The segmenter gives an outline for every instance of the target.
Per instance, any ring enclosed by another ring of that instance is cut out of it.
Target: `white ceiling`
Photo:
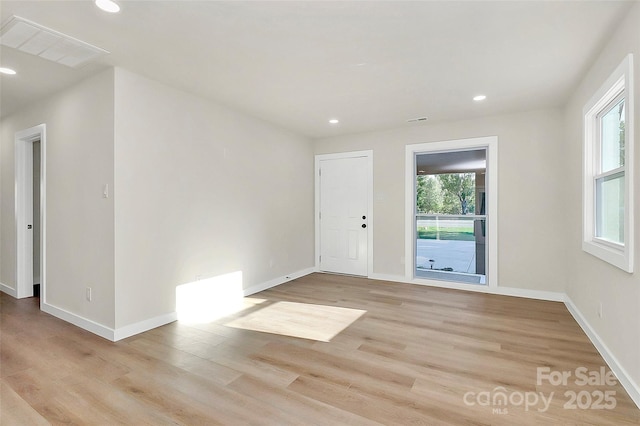
[[[606,1],[499,1],[427,1],[423,2],[377,1],[250,2],[200,1],[120,1],[121,13],[108,14],[97,9],[91,0],[63,2],[51,1],[0,1],[2,23],[14,14],[112,52],[78,70],[2,47],[0,51],[0,65],[17,69],[18,76],[1,76],[1,112],[3,116],[109,66],[119,66],[173,86],[202,95],[307,136],[320,137],[423,124],[407,124],[406,119],[427,116],[429,123],[562,105],[615,26],[634,2]],[[479,92],[489,96],[485,102],[475,103],[470,99]],[[339,117],[340,124],[331,126],[326,121]]]

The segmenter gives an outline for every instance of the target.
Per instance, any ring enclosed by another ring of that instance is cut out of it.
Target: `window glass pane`
[[[416,193],[415,206],[416,217],[415,228],[416,243],[415,248],[415,277],[428,279],[486,285],[486,261],[485,250],[487,225],[486,220],[486,193],[485,186],[487,159],[487,150],[483,148],[460,151],[420,153],[415,156],[415,189]]]
[[[423,278],[467,283],[486,284],[486,250],[486,220],[471,217],[443,215],[416,215],[416,277]]]
[[[624,106],[625,106],[624,99],[622,99],[602,116],[600,120],[601,132],[601,171],[602,173],[624,166],[624,154],[625,150],[624,143],[625,122]]]
[[[598,179],[596,181],[596,203],[597,207],[596,230],[596,237],[619,243],[624,244],[624,173],[617,173],[617,174]]]
[[[476,209],[476,172],[460,173],[429,175],[418,175],[416,182],[416,213],[463,215],[470,214],[485,214],[480,212],[482,205]],[[480,176],[483,180],[484,175]]]

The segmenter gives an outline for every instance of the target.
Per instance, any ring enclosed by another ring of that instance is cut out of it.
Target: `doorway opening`
[[[41,277],[40,272],[40,254],[41,250],[40,243],[40,188],[41,166],[41,141],[37,140],[32,143],[32,226],[32,242],[33,240],[32,254],[33,296],[39,298],[40,294]]]
[[[46,293],[46,180],[46,126],[43,124],[15,133],[15,172],[16,240],[16,280],[15,297],[20,298],[36,296],[40,298],[40,303],[42,307]]]
[[[405,277],[412,282],[454,288],[477,288],[481,286],[497,287],[497,136],[418,144],[406,146],[405,211]]]

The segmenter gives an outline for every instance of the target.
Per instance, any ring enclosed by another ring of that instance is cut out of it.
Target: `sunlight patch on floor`
[[[317,341],[328,342],[339,333],[348,327],[367,311],[362,310],[322,305],[318,305],[283,301],[265,307],[224,324],[230,327],[308,339]]]
[[[219,319],[242,311],[264,302],[266,299],[250,298],[244,298],[242,272],[239,271],[217,276],[180,285],[176,289],[176,310],[179,321],[188,324],[196,324],[209,323]]]

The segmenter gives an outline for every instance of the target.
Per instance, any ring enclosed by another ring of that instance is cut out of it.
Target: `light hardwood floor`
[[[574,373],[579,366],[596,373],[605,363],[563,304],[321,274],[313,274],[252,296],[268,300],[243,312],[206,324],[187,325],[176,322],[116,343],[109,342],[39,311],[36,299],[15,300],[3,294],[0,298],[1,359],[0,372],[0,425],[76,424],[83,425],[143,424],[230,425],[255,424],[277,425],[464,424],[493,425],[559,424],[640,425],[640,412],[620,385],[580,386]],[[223,324],[280,301],[325,305],[367,311],[328,343],[228,327]],[[572,372],[565,385],[537,384],[537,367]],[[580,409],[597,402],[606,391],[610,394],[600,405],[616,404],[615,409]],[[571,400],[571,391],[579,397],[575,409],[564,408]],[[552,401],[546,411],[541,396]],[[504,406],[498,397],[502,394],[509,398]],[[521,400],[531,402],[527,411]]]

